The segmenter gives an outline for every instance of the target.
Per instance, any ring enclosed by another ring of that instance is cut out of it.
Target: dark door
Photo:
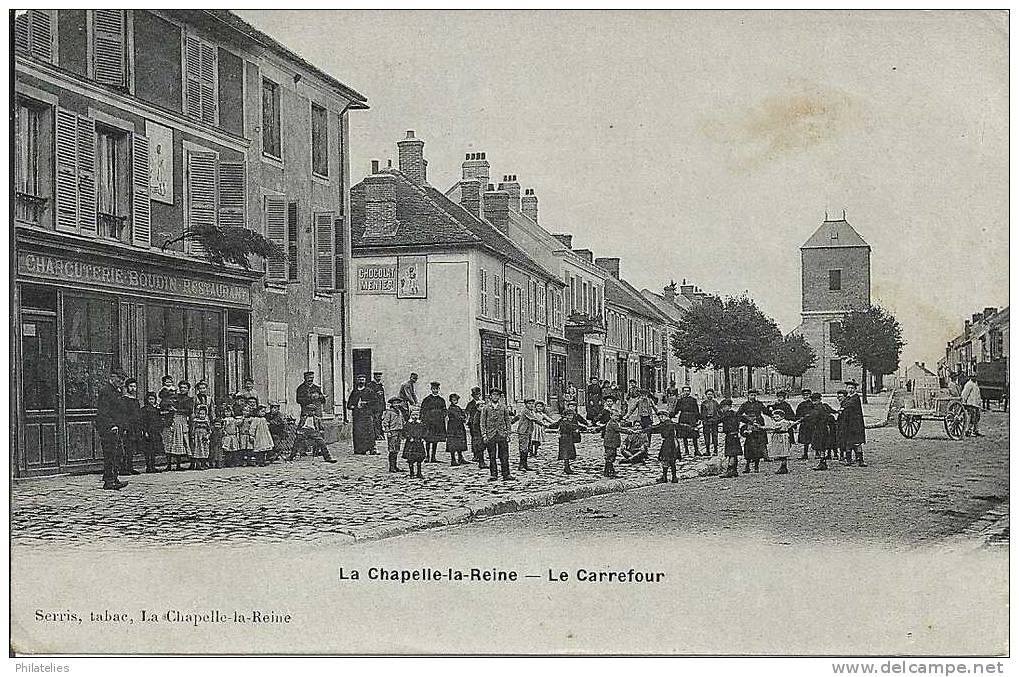
[[[56,317],[54,313],[41,313],[25,311],[21,314],[22,373],[23,395],[21,402],[23,426],[20,437],[22,453],[21,469],[30,472],[58,468],[60,464],[59,438],[57,434],[58,412],[58,374]]]
[[[354,376],[364,374],[370,381],[372,372],[372,349],[352,349],[352,363]]]

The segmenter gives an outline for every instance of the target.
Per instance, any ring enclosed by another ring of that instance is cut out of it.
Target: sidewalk
[[[541,456],[529,462],[535,472],[513,472],[514,480],[488,482],[489,472],[471,464],[451,468],[446,453],[443,462],[423,465],[424,480],[411,480],[406,473],[388,474],[386,455],[352,456],[349,446],[339,442],[330,449],[339,462],[331,465],[308,457],[271,466],[143,474],[127,478],[131,485],[119,492],[102,491],[100,475],[66,476],[18,481],[12,487],[11,531],[13,544],[87,545],[91,547],[174,546],[190,543],[235,544],[329,539],[341,542],[377,538],[509,512],[653,484],[661,469],[653,460],[646,465],[617,465],[618,479],[603,478],[603,452],[599,436],[585,434],[572,475],[563,475],[554,439],[542,446]],[[681,461],[680,472],[690,478],[707,469],[707,458]]]

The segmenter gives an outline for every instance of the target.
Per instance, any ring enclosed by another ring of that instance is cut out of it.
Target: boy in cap
[[[649,436],[654,433],[660,434],[662,438],[662,444],[658,455],[658,459],[662,467],[662,476],[656,481],[660,483],[668,482],[667,472],[671,472],[671,483],[678,483],[676,463],[679,454],[677,442],[677,424],[669,416],[669,412],[663,408],[656,411],[658,418],[658,423],[645,429],[645,431]]]
[[[623,427],[620,421],[620,414],[618,410],[610,407],[602,410],[602,417],[609,418],[602,426],[605,465],[603,471],[604,477],[613,478],[617,476],[614,468],[614,464],[617,453],[622,443],[621,433],[632,433],[637,431]]]
[[[794,418],[801,422],[798,431],[798,443],[802,445],[802,453],[800,460],[808,460],[811,437],[811,432],[809,427],[808,414],[814,406],[811,399],[811,390],[805,387],[801,392],[802,399],[796,406]]]
[[[742,446],[740,441],[739,430],[740,422],[739,418],[732,408],[733,404],[732,399],[725,398],[719,402],[719,419],[724,439],[723,453],[727,461],[726,471],[723,477],[733,478],[738,477],[738,466],[739,458],[742,454]]]
[[[381,425],[386,438],[388,450],[389,472],[402,472],[405,470],[397,466],[400,451],[403,431],[405,423],[403,413],[403,400],[399,397],[393,397],[388,400],[389,408],[383,413]]]

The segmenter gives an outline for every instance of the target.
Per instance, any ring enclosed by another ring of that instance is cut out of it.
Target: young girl
[[[211,467],[218,469],[224,467],[224,459],[225,419],[230,418],[231,413],[230,406],[225,404],[220,406],[219,415],[211,422],[211,426],[209,442],[209,463]]]
[[[467,450],[467,416],[463,409],[458,406],[460,398],[458,394],[454,393],[449,395],[449,405],[447,410],[446,433],[446,450],[450,453],[451,461],[451,466],[456,466],[466,464],[462,453]]]
[[[657,410],[659,421],[656,425],[645,428],[645,432],[649,435],[655,433],[660,434],[662,438],[662,445],[658,455],[658,459],[662,467],[662,475],[656,482],[663,483],[668,481],[667,472],[671,472],[671,483],[678,483],[676,461],[679,456],[677,442],[677,425],[668,415],[668,410]]]
[[[167,461],[167,470],[182,470],[182,462],[190,453],[190,445],[188,431],[188,418],[182,415],[178,407],[178,395],[164,387],[160,392],[163,396],[160,402],[160,410],[165,420],[162,436],[164,451]]]
[[[253,458],[254,448],[254,429],[253,412],[248,404],[244,404],[241,411],[241,416],[237,418],[237,431],[238,447],[237,452],[242,465],[247,466]]]
[[[207,470],[210,453],[210,443],[211,427],[207,405],[195,404],[191,420],[191,469]]]
[[[797,422],[786,419],[784,412],[777,408],[772,410],[772,424],[767,429],[769,433],[769,449],[772,459],[780,461],[781,464],[776,474],[789,474],[787,463],[790,455],[790,440],[789,433],[795,426]]]
[[[724,448],[723,452],[727,462],[726,473],[722,476],[731,478],[738,477],[738,466],[739,458],[743,452],[740,440],[739,429],[739,418],[732,408],[732,399],[725,398],[719,402],[719,420],[724,438]]]
[[[570,462],[576,459],[576,444],[581,438],[581,431],[587,430],[586,420],[578,414],[576,402],[570,402],[566,403],[566,410],[558,421],[548,426],[549,429],[556,428],[559,432],[559,451],[558,460],[564,462],[563,473],[568,474],[573,474]]]
[[[543,402],[535,402],[535,413],[538,419],[532,428],[529,455],[531,457],[537,457],[539,448],[544,441],[544,429],[553,423],[546,413],[546,404]]]
[[[174,385],[174,378],[170,375],[165,375],[161,380],[161,387],[157,394],[158,400],[161,404],[165,398],[176,396],[177,391]]]
[[[164,420],[157,403],[157,395],[154,391],[146,392],[145,403],[141,410],[141,442],[145,459],[147,473],[159,472],[155,464],[156,453],[162,453],[162,432],[164,425]]]
[[[426,455],[424,441],[427,432],[427,426],[421,421],[419,408],[411,408],[410,419],[404,426],[403,433],[405,439],[402,457],[407,460],[410,470],[410,477],[423,479],[422,472],[422,464]]]
[[[257,466],[262,467],[266,466],[266,456],[274,447],[273,440],[269,428],[269,424],[265,417],[267,412],[265,407],[259,406],[255,414],[252,418],[253,458]]]
[[[533,399],[524,399],[524,409],[517,417],[517,427],[516,432],[518,440],[518,453],[519,457],[518,468],[519,471],[531,471],[526,462],[531,448],[531,440],[535,423],[539,420],[534,410],[535,402]]]
[[[234,409],[233,405],[224,405],[224,409],[222,413],[223,426],[222,449],[224,467],[235,467],[240,465],[239,452],[240,447],[238,434],[239,432],[239,423],[241,419],[239,415],[234,415]]]
[[[178,391],[176,397],[176,410],[173,423],[175,430],[179,428],[184,442],[181,457],[182,462],[186,456],[190,459],[190,469],[196,469],[197,465],[193,457],[190,442],[190,427],[195,405],[195,401],[190,392],[190,384],[183,380],[178,383]]]

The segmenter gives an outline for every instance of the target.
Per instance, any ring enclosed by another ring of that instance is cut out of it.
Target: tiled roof
[[[671,320],[677,322],[682,318],[685,308],[690,305],[688,300],[681,296],[676,297],[676,303],[669,303],[663,296],[649,290],[645,289],[640,292],[643,298],[660,312]],[[683,303],[686,305],[679,305]]]
[[[869,249],[869,246],[855,229],[844,219],[837,220],[825,220],[809,239],[802,245],[801,249],[827,248],[865,247]]]
[[[609,275],[605,282],[605,301],[625,308],[635,313],[657,321],[668,321],[669,317],[650,304],[637,290],[624,280]]]
[[[475,217],[433,187],[417,185],[397,170],[386,170],[396,178],[397,218],[399,226],[394,237],[364,238],[365,212],[364,183],[351,187],[351,243],[354,250],[372,247],[414,247],[457,246],[484,247],[533,274],[559,281],[558,277],[535,261],[490,223]]]

